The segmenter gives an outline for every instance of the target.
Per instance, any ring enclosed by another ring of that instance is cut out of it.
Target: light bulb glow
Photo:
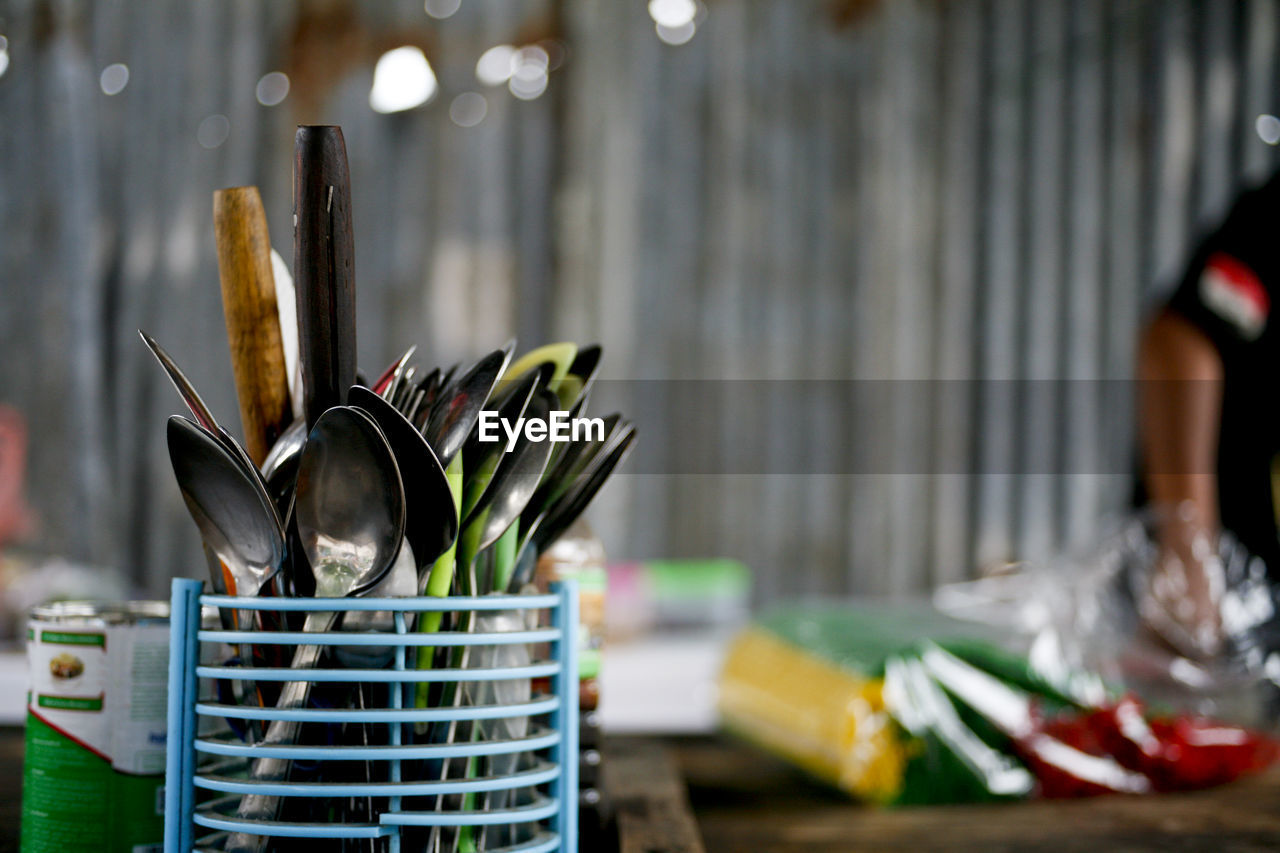
[[[370,106],[377,112],[390,113],[408,110],[426,103],[436,94],[438,84],[434,73],[425,55],[419,47],[405,46],[387,52],[380,57],[375,67],[373,83],[369,98]]]

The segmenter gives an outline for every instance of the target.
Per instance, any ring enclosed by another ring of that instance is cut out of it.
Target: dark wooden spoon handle
[[[304,390],[304,415],[309,429],[327,408],[345,403],[346,391],[356,381],[356,351],[354,261],[348,164],[342,130],[335,126],[298,126],[295,142],[294,188],[295,235],[294,254],[299,332],[299,352]]]

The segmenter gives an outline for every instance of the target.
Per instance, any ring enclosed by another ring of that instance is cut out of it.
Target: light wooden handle
[[[264,209],[256,186],[223,189],[214,193],[214,220],[222,296],[234,377],[247,450],[254,463],[260,466],[277,438],[288,426],[292,418],[288,384],[271,261],[271,249]]]

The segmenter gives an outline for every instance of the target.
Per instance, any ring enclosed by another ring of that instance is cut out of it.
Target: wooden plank
[[[701,335],[703,303],[704,249],[710,221],[705,181],[689,179],[706,173],[708,165],[706,94],[712,59],[705,31],[687,45],[675,48],[661,44],[654,34],[643,34],[663,59],[654,63],[661,74],[655,88],[645,90],[652,146],[658,163],[645,214],[653,223],[650,254],[660,255],[653,267],[662,284],[654,290],[653,325],[666,325],[668,343],[663,349],[662,375],[672,380],[669,439],[671,472],[701,472],[706,464],[705,449],[714,443],[718,427],[702,405],[702,380],[711,379],[702,360],[708,348]],[[682,487],[671,491],[666,511],[669,536],[680,543],[683,554],[715,554],[720,543],[717,525],[721,513],[716,501],[723,490],[722,478],[691,474],[682,478]]]
[[[693,739],[669,742],[688,787],[690,801],[707,849],[729,853],[835,853],[858,851],[1080,851],[1119,850],[1155,853],[1169,849],[1263,851],[1280,846],[1280,767],[1221,787],[1194,792],[1139,796],[1116,796],[979,805],[877,809],[855,803],[782,762],[751,747],[728,740]]]
[[[684,783],[669,751],[656,740],[606,740],[601,767],[604,795],[616,814],[619,839],[619,853],[703,853],[705,849],[690,807]]]
[[[603,342],[605,355],[592,408],[596,411],[644,412],[643,386],[624,381],[641,378],[641,337],[637,332],[637,248],[638,208],[633,202],[641,175],[636,165],[640,150],[639,121],[628,76],[633,63],[632,9],[616,4],[598,6],[565,3],[566,37],[572,51],[565,73],[566,97],[565,172],[569,204],[561,208],[560,256],[555,301],[565,337]],[[660,485],[655,477],[624,474],[594,501],[590,518],[612,554],[642,557],[657,542],[666,542]],[[640,429],[641,456],[646,445],[663,440]],[[637,471],[638,459],[633,458],[627,467]]]
[[[705,376],[712,380],[711,398],[725,417],[709,427],[710,446],[705,448],[719,466],[726,467],[741,449],[741,403],[736,388],[750,386],[743,380],[751,377],[741,359],[742,304],[748,297],[746,249],[748,202],[742,179],[746,172],[751,122],[749,88],[740,72],[750,53],[748,8],[743,3],[717,8],[715,26],[707,26],[696,37],[705,39],[709,57],[704,107],[706,127],[706,194],[708,211],[717,211],[706,226],[700,283],[704,291],[701,301],[698,336],[703,345]],[[751,492],[755,479],[744,477],[721,477],[710,481],[720,489],[708,509],[711,514],[708,524],[717,543],[715,552],[737,557],[758,570],[754,593],[760,601],[778,594],[781,584],[767,567],[769,557],[758,552],[756,543],[747,537],[759,508]]]

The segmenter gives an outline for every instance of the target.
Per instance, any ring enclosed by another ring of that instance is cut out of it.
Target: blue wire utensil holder
[[[165,800],[165,853],[220,850],[219,836],[229,831],[296,839],[380,839],[390,853],[400,853],[403,833],[438,827],[498,833],[502,826],[522,831],[524,840],[502,846],[503,853],[577,853],[578,762],[578,598],[574,582],[555,584],[550,594],[431,598],[241,598],[202,594],[202,582],[178,579],[173,582],[168,707],[168,743]],[[367,632],[227,631],[202,628],[202,607],[286,613],[380,611],[393,613],[394,630]],[[393,662],[381,669],[254,667],[203,664],[222,655],[228,646],[247,648],[252,645],[371,647],[393,648]],[[387,701],[367,710],[320,706],[315,700],[293,711],[211,698],[212,683],[308,681],[314,687],[358,685]],[[253,744],[230,734],[227,727],[264,726],[278,719],[320,724],[386,727],[379,741],[370,745]],[[551,690],[522,703],[415,707],[414,695],[420,683],[467,683],[546,678]],[[376,803],[367,820],[338,822],[277,820],[266,824],[236,818],[238,799],[256,794],[291,800]],[[409,648],[504,646],[550,647],[549,659],[516,666],[474,668],[416,669],[407,660]],[[287,758],[303,768],[349,766],[366,762],[388,765],[380,781],[252,781],[245,772],[226,772],[222,766],[259,758]],[[411,631],[414,614],[433,612],[535,611],[550,613],[550,627],[496,632]],[[416,726],[529,717],[530,724],[524,736],[486,740],[456,738],[453,742],[413,742]],[[440,778],[439,763],[453,758],[476,768],[495,755],[533,754],[524,767],[506,775]],[[503,808],[474,808],[492,792],[525,792],[523,803]]]

